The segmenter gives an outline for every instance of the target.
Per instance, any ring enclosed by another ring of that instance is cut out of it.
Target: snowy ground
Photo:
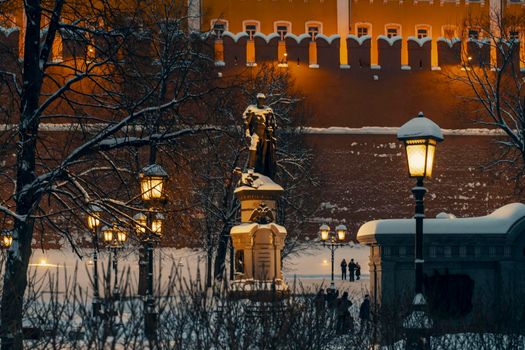
[[[43,251],[36,249],[31,256],[29,276],[33,276],[38,280],[45,276],[59,274],[59,284],[63,285],[64,276],[71,278],[76,270],[76,281],[78,286],[89,291],[91,287],[90,277],[92,273],[93,265],[89,250],[84,251],[85,257],[81,260],[75,253],[68,249]],[[321,287],[325,288],[329,286],[331,273],[330,250],[321,246],[319,249],[308,249],[301,254],[292,256],[284,260],[283,271],[286,279],[290,287],[296,286],[297,291],[305,290],[313,293]],[[361,245],[351,245],[338,248],[335,253],[335,278],[338,289],[362,293],[367,290],[369,283],[369,271],[368,262],[369,248]],[[164,248],[155,250],[155,265],[156,285],[159,277],[161,284],[166,283],[176,267],[185,278],[196,279],[199,274],[202,281],[205,277],[205,258],[202,252],[185,248],[183,249]],[[344,257],[348,262],[352,258],[361,264],[362,280],[358,282],[341,281],[339,264]],[[132,282],[136,280],[138,273],[138,257],[136,253],[122,252],[118,256],[119,274],[129,271]],[[99,259],[99,271],[107,270],[109,259],[109,252],[101,252]]]

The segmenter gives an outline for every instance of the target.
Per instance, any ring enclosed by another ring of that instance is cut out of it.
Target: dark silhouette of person
[[[359,263],[357,262],[355,263],[356,267],[356,280],[360,280],[361,272],[361,267]]]
[[[356,265],[353,258],[352,260],[351,258],[349,265],[348,263],[349,275],[349,280],[351,281],[355,281],[355,275]]]
[[[337,300],[339,293],[340,292],[334,289],[328,288],[326,294],[326,303],[328,308],[332,310],[333,310],[336,308]]]
[[[353,303],[348,299],[348,292],[344,292],[342,296],[337,303],[336,313],[337,317],[336,330],[336,334],[340,335],[344,334],[348,332],[352,329],[353,324],[349,310]]]
[[[314,299],[314,303],[316,311],[321,312],[325,310],[326,302],[326,295],[324,289],[321,288],[318,292]]]
[[[347,263],[345,259],[343,259],[341,263],[341,271],[342,275],[341,278],[342,280],[346,280],[347,276]]]
[[[367,332],[368,332],[369,325],[370,321],[370,299],[369,295],[365,295],[364,299],[360,306],[359,312],[360,324],[360,333]]]

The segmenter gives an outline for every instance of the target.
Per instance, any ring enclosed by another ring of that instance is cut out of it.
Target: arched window
[[[244,31],[248,34],[249,38],[249,40],[253,40],[255,33],[260,31],[260,23],[259,21],[251,20],[245,20],[247,21],[243,21],[243,27]]]
[[[372,35],[372,25],[369,23],[357,23],[355,24],[356,32],[356,36],[359,37],[370,35]]]
[[[228,22],[227,20],[217,19],[213,19],[215,20],[211,20],[211,28],[217,38],[217,39],[221,39],[224,32],[228,30]]]
[[[401,25],[397,24],[389,24],[385,25],[385,35],[389,38],[400,36],[401,36]]]
[[[316,41],[315,40],[318,34],[322,34],[323,33],[323,29],[322,22],[316,21],[307,21],[305,25],[305,33],[308,33],[312,41]]]
[[[286,34],[291,33],[292,31],[292,26],[291,22],[287,21],[276,21],[278,22],[274,22],[274,32],[278,34],[279,34],[280,40],[284,41]]]
[[[423,24],[421,25],[416,25],[415,30],[415,35],[418,39],[422,39],[427,37],[431,37],[432,36],[431,27],[430,25]]]

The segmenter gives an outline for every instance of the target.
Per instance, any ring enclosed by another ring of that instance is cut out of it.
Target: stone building
[[[515,203],[505,206],[484,217],[458,218],[450,214],[440,213],[437,217],[424,220],[424,253],[425,293],[429,300],[429,304],[437,310],[466,316],[472,312],[489,312],[495,302],[508,303],[520,300],[525,293],[525,204]],[[414,281],[414,246],[415,220],[411,219],[372,220],[361,227],[357,237],[359,242],[370,246],[370,286],[373,300],[380,305],[393,305],[402,300],[409,300],[413,297]]]

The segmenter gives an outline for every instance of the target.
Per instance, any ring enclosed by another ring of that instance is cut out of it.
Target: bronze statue
[[[276,171],[275,152],[276,139],[274,135],[276,127],[275,117],[272,108],[265,105],[266,96],[261,93],[257,93],[257,104],[248,106],[243,114],[243,120],[245,127],[245,136],[249,144],[248,170],[256,172],[267,176],[273,179]]]

